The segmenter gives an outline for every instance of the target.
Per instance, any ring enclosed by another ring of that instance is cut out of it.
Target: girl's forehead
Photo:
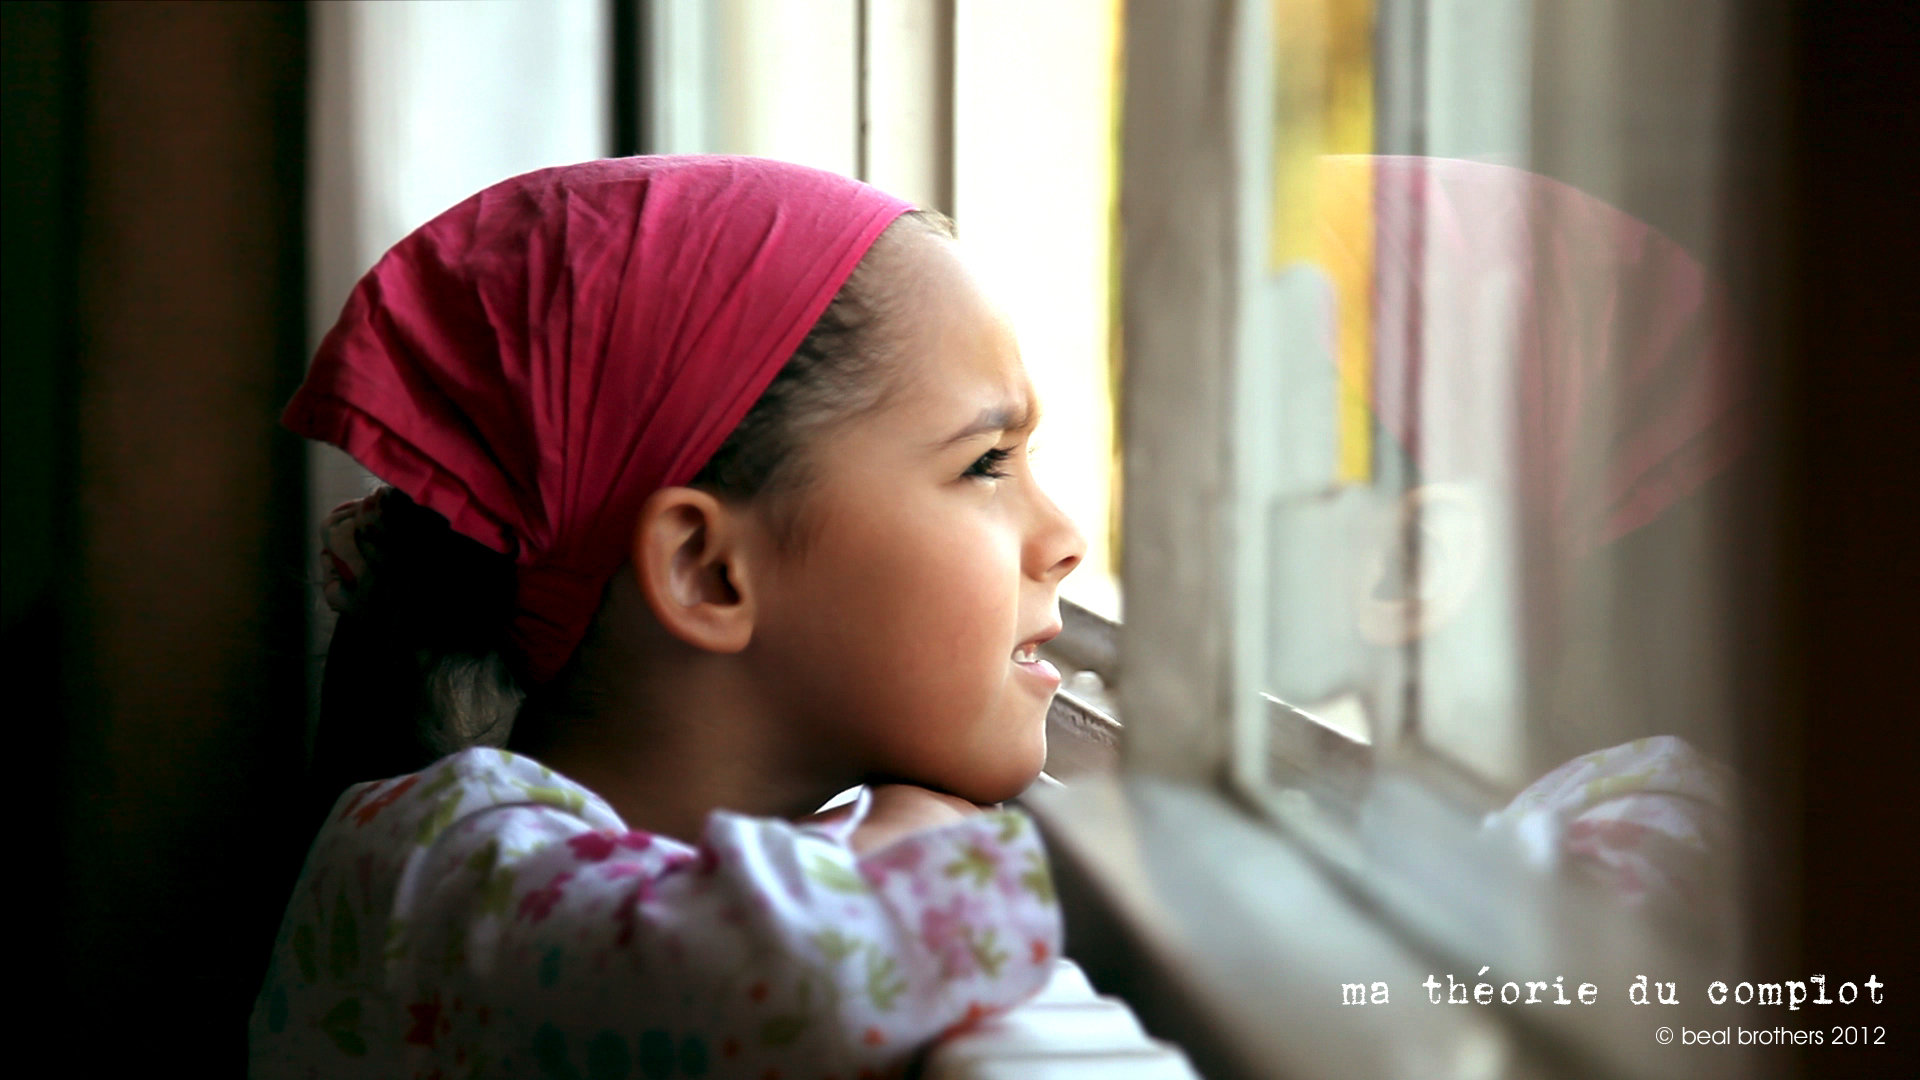
[[[1019,391],[1003,396],[984,396],[979,407],[969,414],[963,402],[956,400],[953,408],[946,418],[958,422],[932,431],[934,449],[944,448],[981,436],[1012,431],[1019,432],[1030,431],[1037,423],[1040,412],[1030,384],[1024,384]]]
[[[914,238],[896,255],[912,269],[893,280],[893,362],[884,366],[895,381],[895,404],[911,409],[973,415],[987,409],[997,410],[1011,419],[1030,417],[1035,411],[1034,392],[1021,357],[1013,327],[1004,313],[983,290],[956,243],[927,235]]]
[[[995,428],[1006,430],[1030,428],[1039,415],[1036,393],[1010,332],[989,326],[976,333],[945,335],[910,352],[908,362],[898,366],[899,392],[891,396],[900,408],[949,425],[962,421],[975,428],[992,421]]]

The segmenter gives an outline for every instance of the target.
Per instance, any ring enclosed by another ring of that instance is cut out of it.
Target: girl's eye
[[[999,479],[1009,475],[1001,467],[1012,455],[1012,448],[995,448],[989,450],[969,466],[964,475],[968,477],[984,479]]]

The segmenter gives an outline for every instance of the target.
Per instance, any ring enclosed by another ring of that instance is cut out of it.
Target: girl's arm
[[[865,856],[914,833],[959,823],[981,812],[985,808],[954,796],[907,784],[887,784],[870,788],[868,813],[849,839],[850,845],[857,855]]]
[[[1061,944],[1060,920],[1036,827],[1018,811],[982,810],[957,799],[905,785],[866,794],[849,821],[813,826],[716,812],[697,847],[609,826],[609,815],[519,761],[527,776],[478,775],[451,787],[429,774],[374,822],[419,845],[400,872],[390,908],[359,916],[360,956],[383,959],[382,970],[360,974],[387,987],[406,1059],[422,1066],[465,1059],[532,1061],[558,1075],[594,1075],[595,1064],[676,1062],[679,1072],[714,1076],[889,1075],[940,1034],[1017,1004],[1044,986]],[[354,856],[343,850],[340,883],[362,876]]]

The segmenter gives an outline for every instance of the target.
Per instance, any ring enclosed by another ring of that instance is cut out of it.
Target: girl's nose
[[[1028,539],[1027,558],[1029,573],[1043,581],[1057,584],[1082,561],[1087,549],[1086,539],[1077,526],[1045,493],[1036,487],[1036,521]]]

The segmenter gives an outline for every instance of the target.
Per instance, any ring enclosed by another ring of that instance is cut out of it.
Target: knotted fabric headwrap
[[[447,518],[454,530],[516,559],[517,600],[509,633],[526,675],[538,684],[557,675],[583,637],[611,578],[627,560],[640,505],[654,491],[693,479],[795,350],[878,235],[911,205],[856,181],[804,167],[759,159],[699,156],[626,158],[544,170],[503,181],[443,213],[401,241],[357,284],[282,419],[294,432],[339,446],[381,479]]]

